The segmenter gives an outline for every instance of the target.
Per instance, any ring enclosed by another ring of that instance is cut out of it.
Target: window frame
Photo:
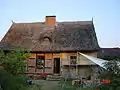
[[[36,67],[40,69],[44,69],[45,67],[45,56],[38,56],[37,55],[36,62]],[[44,58],[43,60],[42,57]],[[40,58],[40,57],[41,57],[41,58]]]
[[[75,55],[71,56],[70,57],[70,65],[76,65],[77,63],[77,56],[73,56]]]

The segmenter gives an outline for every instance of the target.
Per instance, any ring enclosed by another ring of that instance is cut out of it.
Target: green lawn
[[[72,82],[71,81],[67,81],[64,85],[64,81],[54,81],[40,80],[36,80],[33,82],[37,84],[30,86],[28,90],[95,90],[96,89],[88,88],[81,88],[76,86],[72,86]],[[42,89],[40,89],[40,88],[41,88]]]
[[[36,80],[32,82],[36,83],[35,84],[35,85],[30,86],[29,90],[53,90],[53,88],[57,86],[59,82],[60,81],[54,81],[40,80]],[[40,88],[42,89],[39,89]]]

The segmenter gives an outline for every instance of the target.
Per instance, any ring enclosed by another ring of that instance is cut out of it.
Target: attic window
[[[51,43],[51,39],[48,37],[44,37],[42,43],[42,44],[46,44],[46,45]]]
[[[44,41],[49,42],[50,40],[50,38],[48,37],[44,37]]]

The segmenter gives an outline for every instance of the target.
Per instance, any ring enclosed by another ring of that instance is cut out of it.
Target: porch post
[[[77,55],[76,64],[76,78],[78,74],[78,69],[77,65],[78,63],[78,53],[77,51]]]

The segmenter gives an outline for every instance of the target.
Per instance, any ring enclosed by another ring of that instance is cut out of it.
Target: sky
[[[45,16],[52,15],[56,15],[57,21],[85,21],[83,20],[88,21],[93,19],[94,24],[95,28],[96,34],[98,41],[100,47],[120,47],[120,5],[120,0],[0,0],[0,38],[2,39],[7,32],[11,25],[13,20],[15,23],[26,22],[38,22],[43,21],[45,20]]]

